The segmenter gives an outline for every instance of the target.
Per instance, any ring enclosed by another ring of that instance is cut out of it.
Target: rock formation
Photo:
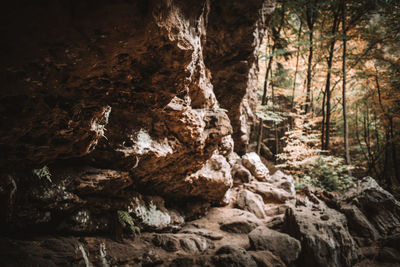
[[[358,187],[343,197],[308,188],[296,193],[293,178],[278,171],[272,175],[255,152],[246,153],[253,121],[256,96],[257,52],[274,5],[272,1],[189,0],[45,1],[10,1],[1,8],[1,50],[6,52],[0,64],[0,113],[2,117],[0,131],[0,210],[1,216],[0,261],[3,266],[163,266],[347,266],[370,263],[396,264],[399,260],[400,204],[370,178],[361,181]]]
[[[2,34],[5,38],[2,49],[9,53],[1,64],[1,81],[3,85],[0,97],[2,120],[0,143],[2,154],[0,163],[3,173],[2,184],[13,183],[17,187],[11,204],[9,200],[10,189],[4,191],[5,223],[17,228],[47,224],[67,231],[79,229],[83,231],[108,230],[113,210],[137,209],[137,198],[159,196],[171,202],[188,201],[204,201],[214,204],[225,203],[225,194],[232,185],[231,165],[235,164],[234,140],[239,152],[245,150],[253,116],[250,106],[254,105],[250,96],[255,94],[254,76],[257,69],[257,49],[265,32],[266,21],[273,10],[273,2],[257,0],[240,3],[229,1],[177,1],[173,0],[153,1],[46,1],[34,4],[27,1],[7,4],[3,10]],[[102,222],[71,229],[65,226],[65,221],[81,218],[76,214],[85,214],[89,223],[95,217],[103,217]],[[153,205],[144,198],[143,203]]]

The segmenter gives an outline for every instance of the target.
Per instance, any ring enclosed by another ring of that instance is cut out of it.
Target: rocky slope
[[[340,197],[332,193],[306,188],[295,193],[293,179],[279,171],[270,176],[256,154],[248,153],[240,160],[247,163],[235,172],[235,187],[230,190],[230,204],[223,207],[212,207],[191,205],[191,211],[186,211],[185,216],[199,212],[204,215],[197,219],[190,219],[185,223],[177,221],[174,228],[166,229],[169,220],[176,216],[176,212],[159,206],[161,201],[154,198],[150,205],[144,205],[140,208],[131,210],[136,222],[140,222],[140,226],[154,227],[153,230],[134,235],[127,230],[118,242],[118,237],[106,235],[96,236],[40,235],[2,238],[0,242],[0,254],[3,266],[62,266],[68,263],[74,266],[399,266],[400,258],[399,244],[400,240],[400,203],[384,190],[370,176],[361,180],[353,190]],[[89,217],[83,214],[81,219],[89,221]],[[72,225],[79,226],[79,219]],[[100,222],[100,218],[90,220]]]
[[[296,194],[292,178],[278,171],[272,176],[256,154],[246,152],[253,121],[256,96],[257,52],[273,7],[273,1],[188,0],[52,1],[11,1],[1,8],[1,51],[6,52],[0,64],[1,93],[0,162],[0,228],[4,237],[0,239],[0,257],[3,266],[152,266],[159,265],[182,266],[342,266],[377,262],[394,265],[399,259],[399,203],[370,178],[360,183],[357,189],[342,198],[328,193],[308,189]]]

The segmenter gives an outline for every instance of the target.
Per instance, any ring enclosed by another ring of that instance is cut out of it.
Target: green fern
[[[49,169],[46,165],[41,168],[37,169],[33,169],[33,174],[34,174],[40,179],[45,178],[50,182],[52,183],[51,176],[51,174]]]
[[[131,216],[128,212],[124,211],[118,210],[118,220],[120,223],[124,228],[128,228],[131,232],[131,233],[135,235],[136,233],[140,234],[141,231],[139,227],[135,226],[134,222]]]

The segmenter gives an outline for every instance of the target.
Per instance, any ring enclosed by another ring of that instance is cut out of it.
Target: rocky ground
[[[2,266],[62,266],[69,262],[73,266],[354,266],[399,266],[400,258],[400,203],[389,193],[384,190],[371,178],[367,177],[360,181],[356,187],[343,196],[306,187],[296,193],[292,177],[278,171],[271,175],[255,153],[249,153],[238,159],[233,178],[235,186],[230,190],[229,204],[221,207],[210,207],[203,203],[191,206],[193,210],[185,214],[169,210],[152,200],[134,211],[136,221],[141,218],[141,228],[146,229],[153,228],[153,231],[146,230],[133,236],[127,227],[119,239],[114,235],[77,236],[65,235],[39,235],[25,236],[21,239],[10,237],[1,239],[0,256],[2,260]],[[189,218],[190,214],[201,217],[197,219]],[[179,216],[181,220],[171,220]]]

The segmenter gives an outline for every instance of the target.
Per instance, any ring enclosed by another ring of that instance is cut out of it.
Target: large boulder
[[[395,199],[391,194],[378,185],[378,184],[372,177],[366,177],[358,182],[356,186],[344,195],[339,204],[340,210],[347,218],[350,232],[353,236],[360,248],[359,250],[360,258],[368,258],[378,260],[382,265],[386,262],[397,262],[400,257],[400,202]]]
[[[321,204],[317,205],[310,202],[304,206],[291,207],[286,210],[284,221],[283,230],[287,233],[300,241],[302,248],[299,258],[299,263],[304,266],[332,266],[336,267],[347,266],[352,266],[356,261],[358,256],[357,251],[357,246],[348,230],[346,217],[342,214]]]
[[[249,238],[252,249],[257,250],[267,250],[278,256],[283,261],[288,265],[293,262],[297,259],[300,253],[301,249],[301,245],[299,241],[289,236],[289,235],[278,232],[265,227],[259,227],[249,233]]]
[[[342,199],[342,208],[345,213],[353,224],[350,225],[350,229],[363,235],[371,238],[376,239],[380,236],[383,238],[389,237],[393,235],[400,234],[400,202],[395,199],[391,194],[378,185],[378,184],[372,177],[365,177],[357,183],[357,186],[348,192]]]
[[[231,174],[231,170],[230,166],[225,157],[221,156],[223,155],[214,154],[203,166],[200,170],[193,174],[185,178],[186,188],[187,192],[181,193],[176,194],[186,194],[187,196],[196,197],[202,198],[213,203],[217,203],[221,201],[225,195],[227,191],[233,184]],[[181,189],[179,186],[175,190]]]

